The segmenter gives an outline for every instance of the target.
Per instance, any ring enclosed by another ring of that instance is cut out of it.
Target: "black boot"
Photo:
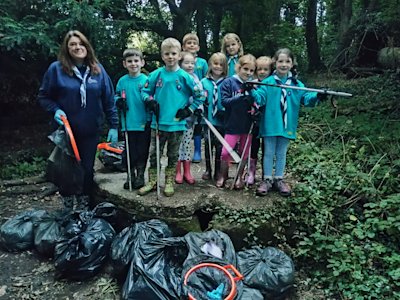
[[[215,159],[215,164],[214,169],[215,167],[214,174],[214,181],[217,181],[220,171],[221,162],[220,159]]]
[[[89,208],[90,197],[87,195],[80,195],[76,197],[77,201],[76,210],[81,211],[87,211]]]
[[[210,180],[211,178],[212,171],[211,168],[211,164],[210,159],[206,158],[206,169],[204,173],[202,175],[202,179],[205,180]]]
[[[136,170],[137,171],[137,175],[133,185],[134,190],[135,189],[139,189],[145,185],[145,180],[144,175],[146,167],[144,166],[138,166]]]
[[[131,169],[131,180],[132,188],[134,187],[135,179],[136,181],[135,169],[133,169],[135,168]],[[124,189],[129,190],[129,178],[128,178],[129,176],[127,175],[127,179],[123,186]]]

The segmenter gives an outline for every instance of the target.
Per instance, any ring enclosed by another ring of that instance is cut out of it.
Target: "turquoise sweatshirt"
[[[287,89],[287,129],[284,128],[280,101],[281,99],[281,88],[266,86],[260,86],[256,90],[252,90],[251,94],[254,98],[257,104],[261,106],[265,106],[265,110],[261,117],[259,131],[260,137],[275,136],[282,136],[291,139],[295,139],[298,122],[300,108],[300,104],[311,107],[315,106],[319,103],[316,92],[309,92],[291,89]],[[270,76],[263,80],[262,83],[277,84],[277,83],[273,76]],[[303,83],[298,80],[296,86],[304,87]],[[285,80],[281,81],[285,84]],[[292,81],[291,85],[295,85]]]
[[[214,109],[213,100],[213,96],[214,86],[212,82],[215,80],[210,77],[211,78],[203,78],[201,81],[204,90],[206,94],[206,98],[205,103],[206,107],[208,104],[207,115],[207,119],[215,126],[223,126],[223,120],[221,119],[215,118],[212,114]],[[222,106],[221,101],[221,94],[220,90],[221,82],[218,82],[218,93],[217,110],[222,112],[226,109]]]
[[[202,89],[197,85],[196,85],[192,76],[179,67],[176,71],[167,71],[165,67],[161,67],[149,74],[149,76],[144,88],[142,90],[142,101],[148,101],[151,96],[159,103],[160,110],[159,119],[159,130],[169,132],[182,131],[186,131],[186,119],[180,121],[175,118],[175,116],[178,110],[189,105],[190,110],[193,112],[204,102],[204,94]],[[154,114],[152,118],[151,128],[156,129],[156,120]],[[192,95],[193,101],[191,104],[189,100]]]
[[[126,98],[128,109],[126,118],[127,118],[126,124],[123,114],[121,117],[121,125],[122,131],[126,131],[126,127],[128,131],[144,131],[147,120],[150,120],[150,114],[147,113],[145,106],[141,98],[141,91],[145,84],[147,79],[147,76],[143,74],[138,75],[137,77],[133,77],[127,74],[120,78],[117,84],[116,88],[116,92],[121,95],[124,89],[126,93]]]
[[[204,78],[205,78],[206,75],[208,70],[208,64],[206,60],[202,58],[198,57],[196,57],[195,64],[194,72],[200,80]]]

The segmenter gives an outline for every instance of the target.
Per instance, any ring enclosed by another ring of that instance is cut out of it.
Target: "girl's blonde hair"
[[[240,57],[242,56],[244,52],[243,49],[243,45],[238,35],[234,33],[226,33],[222,39],[221,46],[221,52],[226,54],[226,43],[230,40],[234,40],[239,44],[239,48],[238,55]]]
[[[261,56],[256,59],[256,66],[260,65],[258,64],[263,64],[263,63],[265,64],[272,65],[273,61],[272,63],[272,58],[268,56]]]
[[[239,72],[239,68],[246,64],[254,64],[254,67],[256,67],[256,57],[251,54],[246,54],[239,58],[239,59],[235,66],[235,72],[237,73]]]
[[[60,62],[64,71],[68,74],[72,76],[73,74],[72,68],[73,68],[75,64],[69,53],[68,48],[68,42],[72,37],[76,37],[80,39],[82,43],[85,47],[87,51],[87,55],[84,60],[85,64],[89,66],[92,75],[100,74],[101,70],[98,64],[98,61],[92,46],[89,41],[84,34],[77,30],[70,30],[65,36],[62,44],[61,44],[58,56],[58,59]]]
[[[194,54],[188,51],[182,51],[181,53],[180,66],[186,56],[190,56],[194,59],[196,58]]]
[[[208,77],[212,76],[212,72],[211,67],[213,62],[218,61],[220,62],[223,67],[222,77],[226,77],[227,75],[227,63],[226,56],[224,53],[220,52],[217,52],[212,54],[208,61],[208,69],[206,75],[206,77]]]

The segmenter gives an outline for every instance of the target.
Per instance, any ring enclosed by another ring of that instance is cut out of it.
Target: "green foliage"
[[[297,268],[305,271],[315,284],[323,288],[327,296],[342,299],[397,299],[400,295],[400,188],[400,146],[397,135],[400,131],[400,113],[396,103],[398,97],[396,89],[384,89],[383,86],[397,86],[396,78],[388,75],[348,82],[332,81],[332,85],[337,84],[339,90],[352,91],[356,95],[351,99],[340,99],[338,111],[332,114],[330,104],[326,103],[312,110],[303,109],[300,120],[299,137],[289,148],[287,165],[290,172],[298,181],[293,191],[293,196],[282,201],[274,201],[274,206],[265,211],[233,211],[220,210],[218,218],[224,218],[233,222],[249,222],[249,228],[247,241],[249,245],[260,243],[255,236],[257,228],[264,222],[275,224],[275,235],[269,244],[282,248],[294,257]]]
[[[21,178],[32,176],[40,174],[44,172],[47,164],[46,158],[38,156],[35,156],[31,158],[20,158],[3,165],[3,166],[0,170],[0,179],[5,180]]]

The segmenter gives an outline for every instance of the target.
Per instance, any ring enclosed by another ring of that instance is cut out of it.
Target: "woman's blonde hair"
[[[234,33],[226,33],[222,39],[221,46],[221,52],[226,54],[226,43],[230,40],[234,40],[239,44],[239,48],[238,55],[239,57],[243,55],[244,51],[243,49],[243,45],[238,35]]]
[[[239,59],[235,66],[235,72],[237,73],[239,72],[239,68],[246,64],[254,64],[254,67],[256,67],[256,57],[251,54],[246,54],[239,58]]]
[[[64,71],[68,74],[72,76],[73,74],[72,68],[75,66],[74,62],[68,51],[68,42],[72,37],[76,37],[80,39],[82,43],[85,47],[87,51],[87,55],[84,61],[90,68],[91,74],[94,75],[99,74],[101,71],[100,67],[99,67],[97,58],[95,55],[94,50],[92,46],[89,41],[84,34],[77,30],[70,30],[65,36],[62,44],[61,44],[58,56],[58,59],[60,62]]]
[[[226,77],[227,75],[227,61],[226,56],[224,53],[220,52],[217,52],[212,54],[208,61],[208,69],[206,75],[206,77],[208,77],[212,75],[212,72],[211,67],[213,62],[215,61],[219,61],[223,67],[222,77]]]

